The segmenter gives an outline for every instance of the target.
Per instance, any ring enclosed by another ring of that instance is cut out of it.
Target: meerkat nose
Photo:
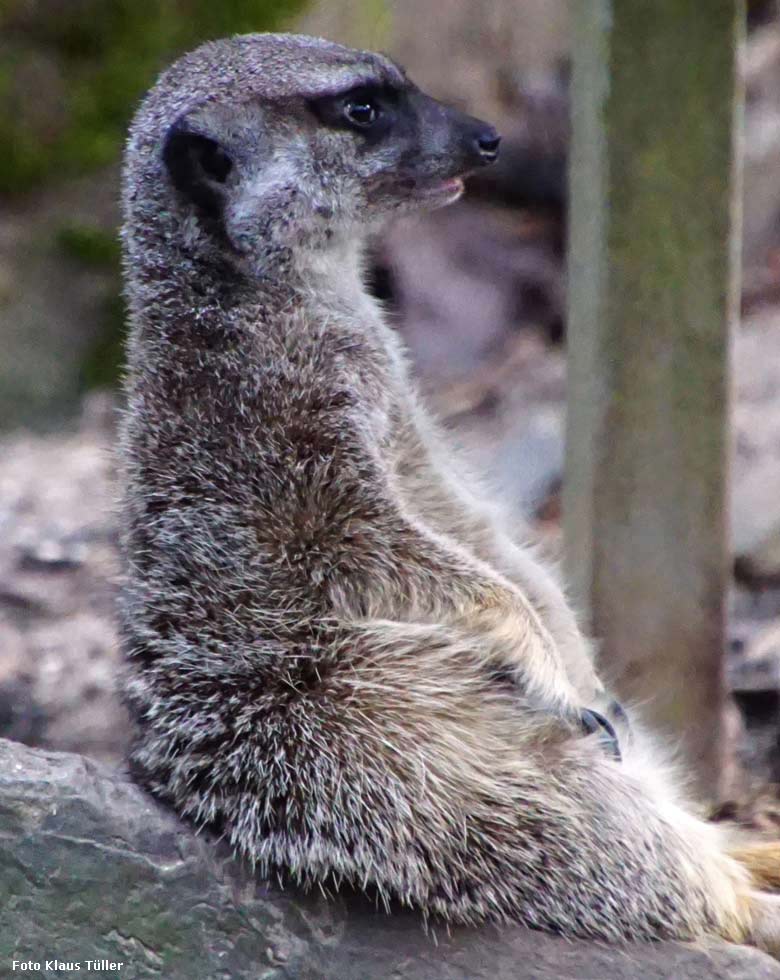
[[[475,139],[476,150],[481,160],[484,164],[488,164],[492,163],[497,159],[499,146],[501,137],[493,127],[489,127],[477,135]]]

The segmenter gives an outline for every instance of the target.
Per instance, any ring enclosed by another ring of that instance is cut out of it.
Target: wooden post
[[[743,23],[742,4],[733,0],[592,0],[575,4],[569,282],[569,401],[564,519],[569,580],[602,647],[602,670],[621,698],[638,702],[650,724],[679,741],[703,797],[718,797],[725,759],[721,730],[725,699],[723,668],[727,560],[726,495],[729,330],[738,293],[737,171],[733,137],[739,104],[736,64]]]

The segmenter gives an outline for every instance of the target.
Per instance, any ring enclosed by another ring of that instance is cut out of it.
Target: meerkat
[[[303,36],[267,34],[207,43],[169,67],[148,94],[131,127],[124,167],[124,270],[130,322],[123,445],[122,537],[125,567],[120,626],[126,661],[124,696],[138,724],[130,765],[140,783],[199,826],[215,826],[260,873],[282,872],[300,883],[340,880],[453,923],[509,922],[608,941],[716,935],[779,952],[780,898],[760,889],[778,884],[777,845],[755,850],[695,816],[636,729],[631,738],[598,677],[587,642],[555,577],[509,536],[420,402],[400,341],[363,285],[362,250],[366,233],[393,216],[448,204],[461,194],[463,176],[495,159],[499,138],[492,127],[427,97],[388,58]]]

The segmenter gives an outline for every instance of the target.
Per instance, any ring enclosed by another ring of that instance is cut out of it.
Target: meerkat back
[[[124,166],[124,270],[130,321],[123,455],[121,634],[125,658],[124,697],[138,725],[130,762],[137,780],[199,826],[215,826],[260,873],[282,872],[304,885],[336,877],[454,922],[510,921],[607,940],[717,934],[776,948],[779,920],[771,898],[758,890],[747,851],[734,859],[720,830],[698,821],[676,800],[668,779],[622,740],[620,711],[610,704],[566,600],[549,573],[507,539],[446,463],[447,456],[414,391],[399,343],[361,284],[361,248],[366,232],[396,215],[444,205],[459,197],[464,175],[495,160],[499,137],[492,127],[428,98],[386,57],[293,35],[251,35],[207,44],[176,62],[151,89],[132,124]]]

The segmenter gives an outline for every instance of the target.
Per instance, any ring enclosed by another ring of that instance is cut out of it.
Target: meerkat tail
[[[728,849],[731,856],[749,872],[756,887],[774,891],[780,891],[780,841],[771,841],[767,842],[756,842]]]

